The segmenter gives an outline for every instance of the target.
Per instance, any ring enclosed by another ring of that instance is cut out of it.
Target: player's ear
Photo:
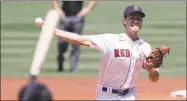
[[[126,18],[123,18],[122,21],[125,26],[126,24]]]

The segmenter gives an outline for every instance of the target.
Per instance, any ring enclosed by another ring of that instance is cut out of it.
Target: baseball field
[[[170,94],[173,91],[186,89],[186,2],[182,1],[135,1],[114,1],[98,1],[95,9],[86,16],[86,21],[83,34],[101,34],[110,32],[111,33],[124,33],[124,28],[122,22],[124,8],[129,5],[136,4],[142,7],[146,15],[144,22],[144,28],[139,32],[139,36],[149,43],[153,47],[158,47],[164,44],[168,45],[171,49],[170,54],[164,58],[163,68],[160,69],[160,79],[157,83],[153,83],[148,80],[146,72],[142,72],[137,81],[137,99],[148,99],[152,100],[154,99],[171,100],[180,99],[185,100],[181,97],[171,97]],[[27,82],[30,68],[37,41],[40,33],[40,29],[34,25],[34,19],[37,17],[45,17],[46,13],[52,6],[50,1],[35,1],[24,2],[18,1],[14,2],[12,1],[1,2],[1,97],[0,95],[1,100],[16,100],[19,89]],[[101,54],[96,50],[81,46],[81,51],[79,63],[79,73],[73,73],[69,72],[69,54],[71,49],[70,45],[67,53],[65,54],[66,58],[65,65],[65,72],[59,73],[56,72],[57,66],[56,58],[57,52],[57,37],[54,37],[47,55],[41,70],[41,74],[39,76],[39,81],[45,83],[51,91],[55,100],[94,100],[95,98],[96,87],[99,71],[100,56]]]

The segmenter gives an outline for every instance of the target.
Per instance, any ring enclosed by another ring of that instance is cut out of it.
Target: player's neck
[[[126,33],[129,37],[130,38],[134,41],[138,40],[139,38],[137,35],[137,31],[136,33],[125,31]]]

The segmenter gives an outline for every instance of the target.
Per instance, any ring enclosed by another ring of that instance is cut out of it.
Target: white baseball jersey
[[[101,52],[102,56],[101,59],[101,63],[99,73],[99,83],[103,85],[111,87],[115,89],[126,89],[135,86],[135,81],[137,77],[138,74],[143,70],[142,65],[143,61],[149,54],[151,50],[151,46],[147,43],[145,42],[141,39],[134,41],[130,38],[124,33],[118,34],[112,34],[108,33],[106,34],[92,35],[89,37],[92,43],[92,45],[91,47],[96,49]]]

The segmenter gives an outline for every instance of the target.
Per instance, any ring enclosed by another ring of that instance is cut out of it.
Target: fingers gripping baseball
[[[35,23],[38,27],[42,28],[42,27],[44,24],[44,22],[42,18],[35,18]]]
[[[147,69],[150,68],[158,68],[162,65],[163,61],[163,57],[168,53],[169,55],[170,48],[166,45],[164,45],[159,48],[153,48],[150,53],[149,55],[144,62],[143,67]]]

